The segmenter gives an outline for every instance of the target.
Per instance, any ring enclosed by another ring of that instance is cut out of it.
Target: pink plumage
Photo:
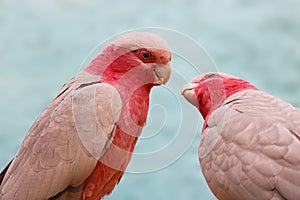
[[[187,100],[198,108],[205,121],[203,127],[202,135],[198,151],[199,159],[203,174],[211,190],[219,200],[234,200],[243,199],[247,200],[266,199],[286,199],[293,200],[300,199],[300,109],[296,108],[291,105],[273,96],[259,90],[248,82],[238,78],[229,75],[216,73],[209,73],[196,78],[189,84],[183,87],[182,93]]]
[[[119,182],[129,162],[137,140],[146,121],[149,103],[149,94],[153,86],[164,84],[168,81],[171,71],[170,66],[171,52],[166,42],[156,35],[144,32],[132,32],[119,37],[106,47],[89,65],[63,86],[61,91],[38,118],[29,131],[16,155],[0,175],[0,200],[23,199],[84,199],[97,200],[110,193]]]

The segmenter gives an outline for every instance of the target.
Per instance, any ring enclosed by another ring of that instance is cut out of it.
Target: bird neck
[[[222,105],[225,100],[226,99],[230,96],[238,92],[245,90],[257,90],[257,88],[249,83],[249,82],[239,79],[235,78],[230,78],[226,79],[221,79],[207,80],[205,84],[201,84],[200,88],[196,88],[196,92],[199,102],[199,106],[198,108],[204,119],[207,123],[207,120],[213,112],[214,111]]]
[[[108,46],[103,50],[101,54],[100,54],[92,60],[88,66],[83,70],[86,72],[95,75],[99,75],[97,76],[102,77],[103,72],[108,68],[113,61],[114,61],[111,55],[113,55],[114,48],[112,47],[114,46]]]
[[[132,52],[131,52],[127,49],[119,47],[115,47],[114,45],[110,45],[103,50],[101,54],[99,54],[93,61],[92,59],[91,63],[83,70],[89,73],[94,75],[98,75],[103,81],[103,79],[111,82],[116,82],[120,80],[122,76],[123,76],[127,73],[133,68],[140,65],[141,64],[134,56]]]
[[[149,97],[152,86],[153,85],[146,85],[137,89],[130,98],[129,103],[129,112],[130,110],[132,120],[138,125],[143,127],[144,126],[146,122],[149,105]]]

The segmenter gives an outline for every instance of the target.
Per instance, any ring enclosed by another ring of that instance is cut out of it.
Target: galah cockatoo
[[[296,108],[289,104],[277,98],[259,90],[248,82],[238,78],[228,75],[216,73],[209,73],[195,78],[191,83],[184,86],[182,92],[185,98],[192,104],[197,107],[204,119],[204,123],[201,140],[198,151],[199,159],[203,174],[211,190],[218,199],[223,200],[277,200],[281,199],[300,200],[300,109]]]
[[[152,86],[164,84],[168,81],[171,71],[170,66],[171,52],[166,42],[155,34],[144,32],[132,32],[118,37],[111,43],[85,68],[72,79],[62,87],[61,91],[38,118],[29,131],[16,155],[2,172],[0,178],[0,200],[25,199],[29,200],[38,199],[100,199],[104,196],[111,193],[116,184],[118,184],[128,164],[138,138],[146,121],[149,103],[149,94]]]

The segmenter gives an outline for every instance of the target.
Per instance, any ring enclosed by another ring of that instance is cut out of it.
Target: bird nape
[[[147,32],[132,32],[120,36],[110,43],[93,61],[62,87],[61,92],[57,95],[36,120],[27,134],[15,157],[1,173],[0,200],[23,199],[99,199],[110,193],[119,182],[129,162],[137,140],[146,121],[149,103],[149,94],[153,86],[165,84],[169,80],[171,71],[170,65],[171,57],[171,51],[167,43],[158,36]]]
[[[183,96],[198,109],[204,119],[204,123],[202,131],[202,135],[198,151],[199,159],[203,174],[209,187],[216,197],[221,200],[232,200],[245,199],[249,200],[264,199],[286,199],[293,200],[300,199],[300,158],[299,154],[300,150],[300,109],[273,96],[259,90],[247,81],[229,75],[218,73],[208,73],[195,78],[191,83],[184,86],[182,90]]]

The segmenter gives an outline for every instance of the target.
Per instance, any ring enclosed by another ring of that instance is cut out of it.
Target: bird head
[[[206,73],[208,74],[201,75],[197,77],[190,83],[186,85],[182,88],[182,95],[192,104],[198,108],[204,119],[205,119],[216,109],[221,106],[225,99],[231,95],[240,91],[248,89],[252,89],[257,90],[257,88],[252,85],[248,82],[233,76],[221,73]]]
[[[132,33],[125,34],[118,37],[104,49],[102,53],[94,59],[91,63],[85,70],[91,74],[98,75],[106,82],[113,84],[132,84],[141,86],[143,85],[147,85],[151,86],[164,84],[169,80],[171,72],[170,64],[172,55],[168,44],[158,36],[152,33],[144,32],[130,32]]]

